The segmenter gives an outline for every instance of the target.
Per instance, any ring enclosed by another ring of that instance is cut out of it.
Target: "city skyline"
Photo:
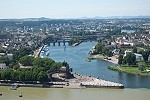
[[[4,1],[0,0],[1,4],[0,3],[1,7],[0,12],[1,12],[0,19],[7,18],[37,18],[41,17],[54,18],[73,18],[90,17],[101,16],[99,17],[116,16],[149,16],[150,14],[150,6],[149,8],[150,1],[148,0],[125,0],[127,1],[119,0],[112,0],[114,1],[108,0],[103,1],[101,0],[78,0],[74,1],[66,0],[61,1],[59,0],[51,1],[53,0],[31,0],[14,0],[10,1],[6,0]]]

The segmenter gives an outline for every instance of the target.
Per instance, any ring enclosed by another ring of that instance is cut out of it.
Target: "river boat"
[[[49,56],[50,52],[48,50],[46,53],[46,56]]]
[[[66,46],[64,46],[64,52],[66,50]]]
[[[11,88],[10,86],[10,90],[17,90],[17,86],[12,86]]]
[[[19,95],[19,97],[23,97],[21,92]]]

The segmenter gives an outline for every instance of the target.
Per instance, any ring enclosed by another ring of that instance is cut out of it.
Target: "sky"
[[[113,16],[141,16],[150,15],[150,0],[0,0],[0,19],[7,18],[37,18],[41,17],[54,18],[74,18],[89,17],[102,16],[100,17]]]

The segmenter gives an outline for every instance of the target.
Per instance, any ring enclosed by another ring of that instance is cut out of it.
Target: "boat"
[[[43,52],[45,51],[41,51],[41,54],[45,53]]]
[[[66,49],[66,45],[64,48],[64,52]]]
[[[17,90],[17,86],[12,86],[11,88],[10,86],[10,90]]]
[[[50,48],[46,47],[46,51],[49,51],[49,49]]]
[[[22,91],[19,95],[19,97],[22,97]]]
[[[49,56],[50,52],[48,50],[46,53],[46,56]]]

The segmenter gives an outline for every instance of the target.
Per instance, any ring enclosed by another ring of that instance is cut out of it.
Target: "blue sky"
[[[86,17],[105,16],[131,16],[146,15],[150,15],[150,0],[0,0],[0,18],[28,18],[39,17],[58,18],[75,18]]]

